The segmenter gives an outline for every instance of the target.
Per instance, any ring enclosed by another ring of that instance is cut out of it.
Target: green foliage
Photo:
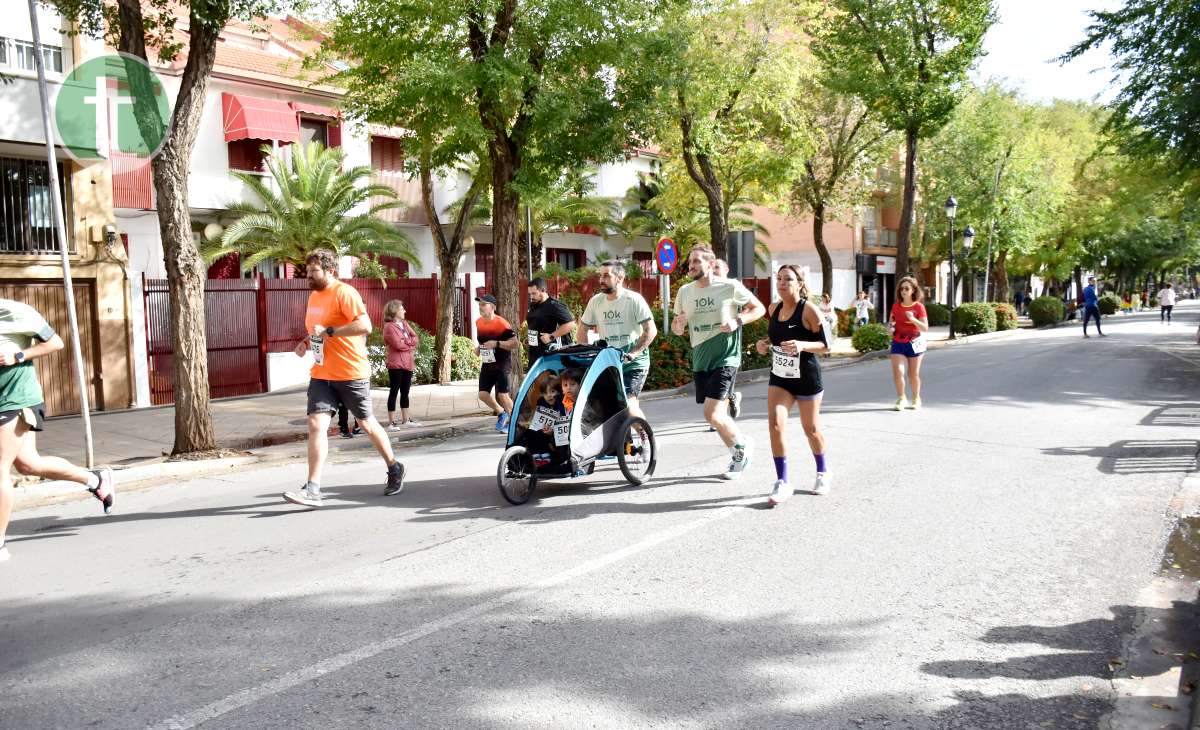
[[[997,330],[996,313],[990,304],[979,302],[967,302],[956,307],[953,315],[956,333],[966,335],[981,334]]]
[[[1111,293],[1107,293],[1099,297],[1098,302],[1098,308],[1102,315],[1112,315],[1121,309],[1122,302],[1121,298],[1115,294]]]
[[[1051,325],[1064,320],[1065,314],[1065,308],[1061,299],[1051,296],[1042,296],[1034,299],[1029,306],[1029,315],[1035,327]]]
[[[660,333],[650,347],[651,365],[645,389],[650,390],[673,388],[692,382],[693,374],[691,357],[692,351],[689,337],[675,335],[662,327],[661,313],[657,313],[656,320]],[[755,346],[757,340],[767,337],[768,322],[765,317],[745,326],[742,335],[742,371],[770,367],[771,356],[758,355]]]
[[[437,382],[434,369],[436,357],[434,348],[435,337],[416,324],[410,321],[408,323],[418,336],[418,345],[414,353],[414,384],[429,384]],[[452,367],[451,380],[474,380],[478,375],[481,360],[474,352],[474,344],[468,337],[454,336],[452,340]],[[367,340],[368,356],[371,367],[371,384],[376,387],[388,387],[388,373],[386,365],[387,349],[382,334],[382,328],[374,328]]]
[[[267,259],[303,267],[308,254],[317,248],[329,248],[338,254],[364,258],[380,254],[400,257],[417,266],[419,262],[411,240],[395,226],[379,217],[379,212],[400,206],[395,191],[388,186],[365,183],[372,175],[369,167],[361,166],[343,169],[345,155],[341,149],[327,149],[315,143],[291,150],[290,156],[270,154],[266,161],[270,182],[255,174],[236,171],[232,172],[262,203],[236,202],[228,209],[239,218],[225,230],[220,242],[211,242],[202,247],[202,255],[210,262],[230,253],[240,253],[242,269],[247,271]],[[363,214],[353,212],[365,207]]]
[[[887,328],[883,324],[873,323],[860,328],[852,335],[852,346],[860,353],[866,353],[886,349],[890,346],[892,338]]]
[[[991,303],[996,319],[996,331],[1003,331],[1018,329],[1018,316],[1015,307],[1007,303],[997,302]]]
[[[938,302],[926,302],[925,306],[930,326],[948,326],[950,321],[950,310],[947,306]]]

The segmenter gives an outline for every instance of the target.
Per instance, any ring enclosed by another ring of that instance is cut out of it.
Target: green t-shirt
[[[0,299],[0,348],[13,352],[29,348],[35,341],[48,341],[55,333],[42,316],[34,308],[17,301]],[[41,404],[44,398],[32,361],[0,367],[0,412],[12,411]]]
[[[721,324],[735,319],[741,307],[750,302],[755,297],[740,281],[732,279],[715,279],[706,287],[700,287],[698,282],[690,282],[679,289],[675,304],[675,314],[686,314],[692,349],[693,371],[698,372],[712,370],[721,367],[739,367],[741,363],[741,328],[727,334],[720,331]]]
[[[606,340],[609,345],[628,352],[635,346],[643,333],[646,322],[652,321],[653,314],[645,299],[638,293],[624,289],[617,298],[610,301],[605,293],[598,293],[590,299],[580,320],[587,326],[596,328],[601,339]],[[624,371],[629,372],[648,369],[650,365],[648,349],[644,349],[634,360],[624,365]]]

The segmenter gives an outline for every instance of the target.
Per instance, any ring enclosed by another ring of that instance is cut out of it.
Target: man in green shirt
[[[644,417],[637,400],[647,379],[650,363],[648,348],[658,334],[650,307],[642,296],[636,292],[625,289],[623,285],[625,269],[622,263],[609,261],[601,264],[599,268],[600,291],[590,299],[580,320],[577,342],[587,343],[588,332],[594,330],[609,345],[621,349],[624,353],[623,378],[630,415]]]
[[[0,298],[0,563],[11,557],[5,543],[5,535],[14,502],[12,468],[25,475],[35,475],[46,479],[72,481],[82,484],[100,501],[106,514],[111,512],[115,496],[115,486],[112,471],[108,469],[88,471],[58,457],[41,456],[37,451],[35,432],[43,430],[44,397],[32,360],[64,349],[63,341],[36,310],[21,302]]]
[[[703,404],[705,419],[718,433],[731,452],[731,462],[722,476],[727,479],[737,479],[749,464],[752,447],[752,440],[743,434],[728,413],[728,402],[741,362],[741,328],[763,316],[766,308],[739,280],[716,277],[713,265],[716,257],[709,246],[701,244],[694,247],[688,256],[688,272],[693,281],[681,287],[676,296],[675,316],[671,324],[675,335],[689,334],[692,348],[693,369],[697,403]]]

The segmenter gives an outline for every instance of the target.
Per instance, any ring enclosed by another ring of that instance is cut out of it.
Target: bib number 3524
[[[801,377],[800,364],[800,356],[787,354],[777,347],[772,347],[772,374],[782,378],[797,379]]]

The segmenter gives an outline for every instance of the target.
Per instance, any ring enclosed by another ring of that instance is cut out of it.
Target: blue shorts
[[[925,353],[914,353],[911,342],[900,342],[893,339],[891,346],[890,355],[901,355],[907,358],[914,358],[922,355]]]

